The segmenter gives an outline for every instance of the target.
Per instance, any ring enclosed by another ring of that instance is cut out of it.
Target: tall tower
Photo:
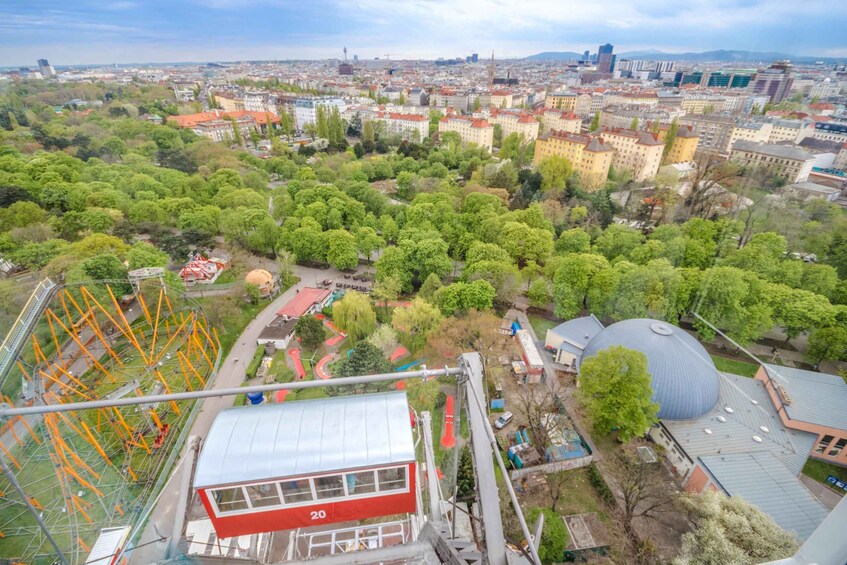
[[[599,46],[598,51],[597,71],[601,73],[610,73],[614,72],[614,66],[615,58],[613,54],[613,45],[607,43],[607,44]]]
[[[492,49],[492,53],[488,70],[488,80],[489,84],[493,84],[495,76],[495,67],[494,52]]]

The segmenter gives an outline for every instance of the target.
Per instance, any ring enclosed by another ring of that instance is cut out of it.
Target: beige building
[[[730,157],[744,167],[767,171],[771,174],[786,178],[787,185],[807,181],[815,161],[814,155],[799,148],[783,145],[778,145],[741,140],[734,143]]]
[[[604,97],[604,106],[616,105],[617,106],[629,105],[640,106],[657,106],[659,102],[659,98],[655,92],[648,91],[646,92],[613,92],[607,93]]]
[[[796,144],[806,137],[812,135],[814,129],[810,127],[810,122],[805,122],[801,120],[788,120],[778,119],[771,122],[772,128],[767,142],[771,143],[788,142]]]
[[[538,137],[536,143],[533,163],[537,165],[545,158],[551,156],[559,156],[567,158],[573,166],[573,170],[579,177],[585,190],[591,191],[602,187],[608,176],[608,172],[612,162],[614,150],[596,137],[573,134],[565,132],[550,132]]]
[[[491,108],[510,108],[514,107],[514,96],[511,92],[503,90],[495,90],[490,92],[490,99],[489,104]]]
[[[699,137],[692,126],[678,125],[676,135],[668,153],[664,156],[663,163],[668,165],[693,161],[699,142]],[[663,124],[659,126],[658,139],[664,143],[670,125]]]
[[[480,119],[450,114],[442,118],[439,123],[438,132],[457,132],[463,143],[473,143],[492,151],[493,149],[493,126],[484,119]]]
[[[663,142],[659,140],[657,135],[647,131],[639,131],[627,129],[617,128],[615,129],[604,129],[600,134],[602,141],[614,149],[612,164],[616,170],[627,170],[631,172],[635,181],[642,181],[654,178],[662,162],[664,146]]]
[[[731,150],[736,141],[747,141],[759,143],[767,143],[770,138],[773,128],[772,124],[768,123],[754,122],[738,122],[730,133],[726,150]]]
[[[536,115],[541,118],[541,127],[542,133],[547,133],[551,131],[561,131],[575,134],[580,132],[582,123],[582,119],[573,112],[564,112],[553,109],[545,109]]]
[[[243,100],[239,98],[229,97],[222,94],[215,94],[214,97],[216,102],[224,112],[234,112],[246,109]]]
[[[235,118],[231,121],[226,119],[216,119],[198,123],[191,128],[197,134],[210,139],[216,142],[228,141],[230,142],[234,141],[234,126],[238,128],[242,140],[249,139],[251,131],[256,129],[256,122],[251,116]]]
[[[574,111],[576,106],[577,94],[570,92],[556,92],[554,93],[548,93],[545,99],[545,107],[565,111]]]
[[[698,113],[698,114],[718,112],[722,111],[725,103],[725,97],[721,96],[698,95],[688,96],[682,98],[680,105],[681,109],[688,113]]]
[[[427,117],[419,114],[409,114],[390,112],[381,112],[377,117],[385,124],[385,128],[388,133],[397,134],[401,136],[404,140],[421,141],[429,136],[429,121]]]
[[[605,102],[605,98],[603,94],[595,92],[593,93],[582,93],[577,98],[574,113],[583,118],[593,117],[595,114],[603,109]]]
[[[523,136],[525,142],[532,142],[538,137],[540,125],[539,121],[532,115],[526,112],[502,110],[492,107],[488,121],[493,125],[500,125],[503,138],[513,133]]]

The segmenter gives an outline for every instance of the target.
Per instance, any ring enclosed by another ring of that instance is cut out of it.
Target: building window
[[[220,489],[213,491],[213,496],[215,500],[217,507],[220,512],[229,512],[249,509],[241,487]]]
[[[281,503],[277,487],[277,483],[264,483],[266,484],[253,485],[245,487],[247,494],[249,498],[251,507],[258,508],[268,506],[277,506]]]
[[[847,444],[847,439],[841,437],[836,443],[833,448],[833,449],[829,451],[827,455],[834,457],[838,456]]]
[[[379,479],[379,491],[406,489],[406,477],[405,468],[394,468],[392,469],[382,469],[378,471]]]
[[[290,504],[304,502],[313,500],[312,492],[309,479],[301,479],[299,480],[284,481],[280,483],[285,503]]]
[[[834,437],[830,435],[824,435],[823,437],[815,449],[815,453],[822,454],[824,453],[828,445],[833,441]]]
[[[318,499],[324,499],[340,497],[344,495],[344,485],[341,475],[330,475],[314,479],[315,487],[315,491]]]

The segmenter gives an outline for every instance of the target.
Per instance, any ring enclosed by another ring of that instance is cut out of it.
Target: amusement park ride
[[[182,445],[188,462],[201,438],[187,435],[202,399],[332,386],[339,387],[445,377],[457,380],[456,417],[467,415],[478,511],[472,519],[475,543],[457,529],[457,448],[445,497],[435,464],[430,413],[411,411],[404,391],[339,396],[221,410],[205,438],[196,465],[184,465],[171,538],[160,535],[152,543],[167,541],[167,548],[154,558],[134,562],[179,563],[193,560],[185,522],[190,491],[197,491],[220,551],[221,541],[257,540],[263,532],[288,530],[289,552],[275,562],[315,559],[321,565],[355,563],[540,564],[538,549],[544,519],[530,532],[510,480],[497,484],[495,465],[504,478],[509,475],[487,416],[482,357],[477,353],[462,353],[457,367],[282,383],[226,388],[209,388],[222,359],[220,341],[198,307],[169,292],[159,271],[135,272],[131,280],[64,286],[45,280],[38,286],[0,348],[0,468],[0,558],[12,563],[109,565],[126,562],[171,474]],[[847,502],[842,502],[794,557],[780,562],[789,565],[844,562],[843,520],[847,517]],[[524,540],[505,540],[500,497],[505,488]],[[217,562],[232,562],[233,556],[219,552]],[[461,428],[455,421],[454,440]]]
[[[131,281],[99,281],[81,285],[58,285],[47,279],[40,283],[0,347],[0,401],[14,407],[46,407],[81,401],[106,401],[203,389],[215,372],[220,356],[220,342],[199,307],[168,291],[159,268],[136,271]],[[154,495],[167,477],[194,410],[194,403],[171,401],[147,403],[129,407],[107,406],[94,410],[37,414],[0,419],[0,456],[7,471],[0,481],[0,557],[29,562],[54,562],[57,551],[67,563],[84,563],[102,528],[133,523],[148,510]],[[23,500],[13,492],[24,492]]]

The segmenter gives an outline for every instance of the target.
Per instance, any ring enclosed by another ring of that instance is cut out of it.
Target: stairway
[[[10,370],[20,352],[50,300],[59,287],[47,277],[37,285],[0,347],[0,388],[4,384]]]

